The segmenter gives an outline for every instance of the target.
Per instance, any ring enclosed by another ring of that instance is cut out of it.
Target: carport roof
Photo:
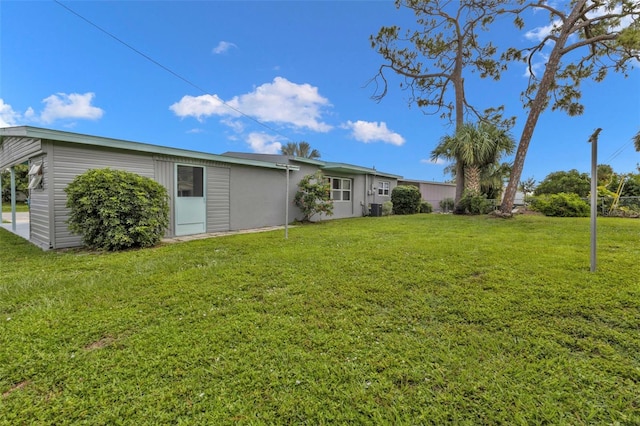
[[[274,163],[256,160],[230,157],[202,152],[175,148],[131,141],[102,137],[28,126],[19,126],[15,127],[0,128],[0,145],[5,137],[22,137],[48,140],[119,149],[135,151],[155,154],[166,155],[234,164],[267,168],[282,169],[282,167]]]

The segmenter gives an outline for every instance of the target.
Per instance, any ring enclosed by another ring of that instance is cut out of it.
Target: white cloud
[[[11,105],[4,103],[4,99],[0,98],[0,128],[4,127],[17,126],[21,119],[21,115],[18,112],[14,111]]]
[[[405,139],[399,134],[388,129],[385,122],[368,122],[359,120],[355,122],[349,121],[342,127],[352,130],[352,136],[357,140],[366,143],[376,142],[380,141],[385,143],[389,143],[398,146],[405,144]]]
[[[216,54],[220,54],[225,53],[231,49],[232,48],[238,48],[236,47],[238,46],[233,43],[225,41],[220,41],[217,46],[213,48],[212,53]]]
[[[244,114],[265,123],[274,123],[292,126],[298,128],[304,128],[318,132],[326,132],[331,130],[331,126],[321,121],[324,108],[330,106],[329,101],[318,93],[318,88],[307,84],[299,84],[293,83],[282,77],[276,77],[272,83],[265,83],[249,93],[234,97],[226,103],[228,107],[222,104],[220,99],[217,95],[185,96],[178,102],[169,107],[178,116],[182,118],[192,116],[199,120],[212,115],[238,117],[240,110]]]
[[[540,42],[550,35],[562,25],[562,23],[560,20],[556,20],[545,26],[537,27],[525,33],[525,37],[529,40],[536,41]]]
[[[254,153],[271,154],[279,154],[282,146],[281,143],[276,140],[276,137],[264,133],[258,132],[253,132],[248,135],[247,141]]]
[[[103,109],[90,105],[95,95],[94,93],[89,92],[84,94],[72,93],[71,94],[59,93],[50,96],[44,99],[45,107],[39,118],[43,123],[48,124],[58,119],[89,119],[93,120],[101,118],[104,113]]]
[[[194,117],[199,121],[203,121],[203,117],[214,115],[220,115],[231,114],[240,115],[224,105],[222,100],[216,95],[204,95],[195,97],[186,94],[179,102],[175,103],[169,107],[176,115],[182,118],[190,116]]]
[[[448,161],[444,159],[440,158],[439,158],[435,160],[427,159],[422,159],[421,158],[420,163],[425,164],[442,165],[444,165],[448,164]]]

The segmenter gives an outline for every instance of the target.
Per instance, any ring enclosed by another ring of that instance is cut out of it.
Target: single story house
[[[155,180],[167,189],[170,200],[170,225],[166,232],[167,237],[284,225],[286,216],[291,220],[302,217],[302,213],[292,203],[299,181],[306,175],[321,169],[330,180],[334,202],[334,219],[367,215],[370,203],[382,203],[390,198],[391,191],[401,177],[358,166],[285,156],[233,153],[218,155],[148,144],[25,126],[0,128],[0,169],[12,168],[19,164],[29,164],[29,198],[30,202],[28,240],[45,250],[81,246],[80,236],[70,233],[66,223],[68,216],[65,188],[77,176],[90,169],[109,168],[129,171]]]
[[[400,179],[398,182],[399,185],[412,185],[418,187],[422,196],[422,199],[430,203],[433,207],[434,212],[442,211],[440,205],[440,201],[448,198],[455,199],[456,183],[447,183],[430,181],[414,180]]]

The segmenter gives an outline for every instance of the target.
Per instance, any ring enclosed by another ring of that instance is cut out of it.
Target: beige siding
[[[68,217],[68,210],[66,206],[66,194],[63,189],[77,176],[90,169],[110,168],[132,172],[150,178],[154,178],[154,166],[152,156],[117,150],[94,149],[81,145],[56,143],[50,153],[51,161],[53,165],[51,173],[55,183],[54,192],[54,240],[55,248],[75,247],[81,244],[81,240],[79,236],[70,233],[66,224]]]
[[[207,232],[217,232],[230,230],[230,169],[219,167],[207,167],[206,176],[207,174]]]
[[[169,198],[169,226],[165,233],[166,238],[175,236],[174,211],[174,181],[175,167],[173,162],[156,158],[154,162],[155,176],[155,180],[166,188]]]
[[[2,140],[2,144],[0,146],[0,169],[22,163],[26,161],[31,157],[37,154],[41,151],[41,141],[37,139],[17,137],[7,137]]]
[[[207,209],[207,232],[229,231],[230,227],[230,170],[228,164],[203,160],[172,156],[162,156],[156,155],[154,161],[157,181],[167,188],[170,200],[170,226],[166,233],[167,237],[175,236],[175,209],[174,205],[175,187],[175,164],[192,164],[206,167]]]
[[[52,247],[50,231],[49,198],[49,190],[51,181],[49,172],[50,170],[48,158],[45,156],[32,158],[29,165],[38,164],[42,161],[43,165],[42,170],[43,174],[42,187],[30,190],[29,196],[30,204],[29,213],[30,211],[30,239],[33,243],[46,250]]]

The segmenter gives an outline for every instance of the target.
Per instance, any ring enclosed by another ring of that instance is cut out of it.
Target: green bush
[[[433,211],[433,206],[428,202],[423,200],[420,202],[419,209],[419,213],[432,213]]]
[[[382,216],[390,216],[393,210],[393,203],[390,201],[385,201],[382,205]]]
[[[400,215],[417,213],[419,210],[421,199],[421,193],[417,187],[410,185],[399,185],[392,190],[391,201],[393,204],[393,213]]]
[[[577,194],[571,193],[561,193],[557,194],[545,194],[535,197],[531,201],[531,209],[542,213],[546,216],[565,217],[587,217],[590,213],[590,205],[582,199]]]
[[[295,205],[301,209],[304,215],[302,222],[310,221],[313,216],[318,213],[323,213],[329,216],[333,215],[333,202],[331,199],[331,186],[320,170],[315,173],[305,176],[298,184],[299,189],[296,194],[294,200]]]
[[[90,248],[115,251],[128,248],[153,246],[159,242],[169,224],[169,208],[167,191],[162,185],[151,179],[130,172],[108,169],[92,169],[76,177],[65,189],[67,196],[66,206],[70,209],[70,216],[67,223],[71,231],[82,236],[83,243]]]
[[[492,201],[487,199],[486,194],[473,194],[465,192],[459,202],[455,207],[454,213],[459,214],[465,214],[476,215],[487,214],[494,210],[494,206]]]
[[[455,203],[454,199],[449,197],[450,198],[445,198],[441,200],[440,200],[439,204],[440,208],[443,212],[448,212],[453,211]]]

